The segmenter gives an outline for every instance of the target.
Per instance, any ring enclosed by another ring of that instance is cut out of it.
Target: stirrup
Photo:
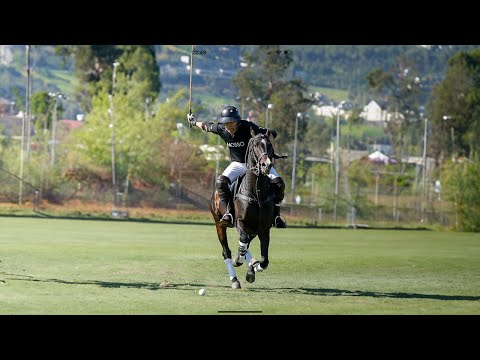
[[[287,228],[287,224],[286,220],[283,216],[277,215],[274,221],[274,226],[277,228]]]
[[[232,228],[234,227],[233,220],[233,216],[229,213],[225,213],[221,219],[220,218],[219,224],[222,226],[224,226]]]

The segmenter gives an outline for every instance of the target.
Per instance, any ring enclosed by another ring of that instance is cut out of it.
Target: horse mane
[[[252,152],[253,144],[252,146],[254,139],[260,134],[258,134],[253,137],[250,138],[248,143],[245,155],[245,164],[249,164],[251,165],[255,162],[251,160],[252,155],[251,157],[250,155]]]

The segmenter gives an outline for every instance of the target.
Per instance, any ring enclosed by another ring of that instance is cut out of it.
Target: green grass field
[[[232,311],[267,314],[480,314],[480,234],[424,231],[350,230],[286,228],[271,230],[270,263],[268,270],[258,274],[254,284],[245,282],[246,266],[236,268],[243,287],[240,291],[231,289],[214,226],[103,221],[15,218],[1,217],[0,224],[0,314],[220,314]],[[236,250],[238,239],[236,230],[228,229],[232,251]],[[254,238],[251,247],[252,254],[259,259],[259,240]],[[206,296],[198,296],[198,289],[207,288]]]

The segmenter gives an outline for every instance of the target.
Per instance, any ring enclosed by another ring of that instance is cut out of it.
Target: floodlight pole
[[[340,110],[342,107],[341,103],[337,107],[337,111],[336,132],[336,163],[335,174],[336,172],[335,179],[334,201],[334,224],[336,224],[337,216],[338,191],[339,185],[339,150],[340,120]]]
[[[268,128],[269,122],[269,110],[273,108],[273,104],[268,104],[267,108],[266,109],[266,119],[265,128]]]
[[[23,183],[24,161],[25,135],[25,125],[28,120],[28,111],[29,107],[28,100],[28,93],[29,85],[30,77],[29,79],[30,65],[30,45],[26,45],[26,54],[27,72],[26,95],[26,110],[23,115],[22,121],[21,138],[20,161],[20,171],[19,176],[20,180],[19,185],[19,205],[22,205],[23,197]]]
[[[117,61],[113,63],[112,86],[112,92],[109,96],[110,107],[109,112],[111,119],[111,155],[112,177],[112,181],[113,203],[113,207],[115,210],[116,202],[116,176],[115,153],[115,128],[114,107],[113,98],[115,87],[116,75],[117,67],[121,64]]]
[[[296,116],[295,125],[294,141],[293,160],[292,176],[291,187],[291,199],[292,205],[290,208],[290,213],[292,216],[293,210],[294,196],[295,184],[296,164],[296,158],[297,140],[298,120],[302,118],[302,113],[298,112]]]
[[[423,168],[422,175],[423,175],[422,180],[423,185],[422,194],[422,205],[423,203],[422,210],[422,223],[426,223],[427,219],[426,218],[426,204],[427,200],[426,183],[427,161],[426,162],[427,142],[428,124],[428,120],[429,119],[425,118],[424,135],[423,161],[422,159]]]

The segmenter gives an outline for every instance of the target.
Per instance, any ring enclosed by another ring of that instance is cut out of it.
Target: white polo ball
[[[206,293],[206,289],[202,288],[199,290],[199,295],[202,296],[204,296]]]

